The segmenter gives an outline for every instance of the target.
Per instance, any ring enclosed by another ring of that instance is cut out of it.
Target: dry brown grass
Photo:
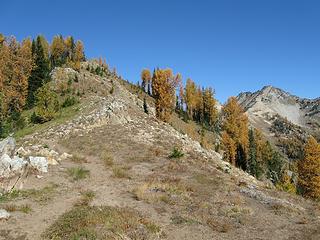
[[[108,168],[114,165],[114,160],[113,155],[106,151],[103,151],[100,155],[100,159],[101,159],[105,167]]]
[[[83,167],[74,167],[67,169],[67,174],[71,177],[73,181],[76,181],[81,180],[86,178],[90,175],[90,171],[86,169]]]
[[[21,205],[11,204],[8,204],[0,206],[0,208],[2,208],[9,212],[22,212],[26,214],[30,213],[32,210],[31,206],[28,204]]]
[[[105,206],[98,207],[82,206],[75,206],[73,209],[59,217],[55,223],[48,228],[42,236],[43,239],[59,239],[63,240],[72,239],[119,239],[155,239],[161,232],[161,228],[149,220],[143,217],[137,212],[128,208],[116,208]]]
[[[95,196],[95,192],[94,192],[90,190],[86,190],[88,191],[83,191],[79,194],[81,194],[81,198],[79,200],[75,205],[78,206],[88,206],[92,200],[93,200]]]
[[[181,183],[179,180],[168,179],[161,181],[153,181],[144,183],[136,188],[133,192],[138,200],[143,200],[149,203],[160,202],[171,203],[169,204],[181,203],[190,199],[190,195],[192,191],[191,188]]]
[[[232,226],[231,224],[227,222],[223,222],[222,220],[217,220],[212,218],[208,218],[210,219],[207,219],[206,223],[213,231],[222,232],[220,233],[225,233],[229,232],[232,228]]]
[[[87,163],[87,159],[83,156],[77,154],[73,154],[71,159],[72,161],[72,162],[80,164],[81,163]]]
[[[112,168],[113,176],[113,177],[118,178],[123,178],[130,179],[130,176],[128,172],[129,169],[130,168],[121,166],[117,165],[119,166],[115,166]]]

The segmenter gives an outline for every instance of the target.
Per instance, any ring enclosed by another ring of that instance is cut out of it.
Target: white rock
[[[12,155],[16,146],[16,143],[14,138],[10,137],[6,138],[4,140],[0,141],[0,156],[4,155],[5,154],[9,155],[10,156]]]
[[[26,150],[22,147],[21,147],[16,151],[16,155],[17,154],[21,156],[26,156],[30,154],[30,151],[28,150]]]
[[[10,168],[11,164],[10,166],[11,159],[9,155],[5,154],[1,156],[0,161],[0,177],[9,177],[10,172]]]
[[[0,159],[0,177],[8,178],[18,174],[22,174],[24,171],[25,167],[28,163],[28,162],[17,156],[15,156],[12,158],[6,154],[4,154]]]
[[[9,219],[10,218],[10,214],[5,210],[4,209],[0,209],[0,220],[4,219],[5,220]]]
[[[11,171],[16,172],[22,172],[24,168],[28,163],[28,162],[17,156],[14,156],[12,160],[11,161],[10,166],[11,164]]]
[[[34,157],[30,156],[29,159],[30,165],[34,168],[41,172],[47,173],[48,171],[48,162],[46,158],[44,157]]]
[[[72,155],[67,153],[64,153],[60,156],[61,160],[65,160],[69,158],[72,158]]]

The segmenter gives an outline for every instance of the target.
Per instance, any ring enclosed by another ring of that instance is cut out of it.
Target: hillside
[[[17,145],[14,150],[20,157],[35,156],[44,156],[49,164],[47,173],[31,168],[22,169],[20,177],[13,176],[2,180],[2,187],[17,186],[17,190],[0,196],[0,207],[8,210],[11,215],[6,221],[0,221],[0,239],[164,239],[320,239],[320,209],[319,204],[296,195],[278,191],[269,182],[261,182],[246,173],[222,160],[220,155],[212,150],[206,150],[197,142],[168,124],[156,119],[151,96],[148,100],[149,115],[144,112],[142,97],[129,90],[132,86],[110,71],[102,76],[88,71],[88,66],[96,68],[96,62],[83,63],[79,72],[59,67],[52,73],[53,83],[56,87],[74,78],[71,86],[86,93],[80,97],[80,103],[65,109],[70,113],[58,120],[17,132]],[[268,112],[281,114],[287,106],[290,114],[283,116],[306,128],[309,120],[303,116],[306,112],[313,118],[319,116],[315,102],[291,97],[287,103],[287,94],[269,87],[258,93],[240,95],[239,99],[249,112],[251,124],[269,124],[267,117]],[[278,99],[279,107],[269,106],[266,101]],[[176,117],[173,126],[185,124],[180,118]],[[268,91],[269,100],[264,97]],[[302,103],[305,108],[299,109]]]

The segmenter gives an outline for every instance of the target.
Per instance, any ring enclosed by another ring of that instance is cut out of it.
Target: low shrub
[[[171,154],[170,153],[169,158],[180,158],[184,156],[184,154],[179,148],[175,147],[174,147]]]

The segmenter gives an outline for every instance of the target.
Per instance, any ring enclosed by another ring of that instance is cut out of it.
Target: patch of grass
[[[48,122],[41,124],[29,124],[25,127],[19,130],[15,133],[15,138],[18,139],[34,132],[38,132],[45,129],[55,126],[56,126],[67,121],[71,119],[79,113],[79,108],[76,103],[76,105],[75,105],[71,107],[63,108],[60,112],[54,119]],[[22,113],[22,115],[28,118],[30,118],[30,117],[34,110],[32,109]]]
[[[13,191],[5,193],[1,195],[0,196],[0,203],[5,202],[7,202],[18,198],[22,195],[22,191],[14,190]]]
[[[194,177],[197,182],[201,184],[208,185],[210,185],[217,184],[217,183],[216,179],[213,178],[207,175],[201,174],[199,174]]]
[[[0,203],[10,202],[11,201],[21,199],[31,199],[41,204],[45,204],[48,201],[52,199],[55,194],[58,187],[58,185],[54,184],[50,184],[50,185],[45,187],[41,189],[37,189],[19,190],[14,190],[11,192],[9,192],[0,196]]]
[[[43,147],[43,148],[47,148],[48,149],[49,148],[48,144],[44,144]]]
[[[26,214],[30,213],[32,210],[31,206],[27,204],[20,206],[19,209],[20,211]]]
[[[163,202],[169,204],[174,204],[176,200],[177,201],[180,202],[184,200],[188,200],[190,197],[190,193],[192,190],[184,185],[178,182],[163,182],[153,181],[155,182],[151,182],[145,183],[137,187],[133,192],[138,200],[143,200],[149,203],[156,202]]]
[[[184,154],[179,148],[175,147],[174,147],[171,154],[169,156],[170,159],[175,158],[180,158],[184,156]]]
[[[252,213],[252,209],[246,207],[234,206],[230,208],[225,211],[225,216],[229,217],[230,218],[236,218],[240,217],[244,215],[251,215]]]
[[[117,208],[105,206],[100,207],[96,206],[92,207],[88,206],[75,206],[73,209],[59,217],[57,221],[46,230],[41,236],[45,239],[58,239],[62,240],[73,239],[154,239],[161,230],[156,224],[143,217],[136,211],[126,208]]]
[[[91,201],[92,203],[92,199],[93,200],[95,196],[95,192],[94,192],[90,190],[82,192],[81,193],[81,199],[75,204],[78,206],[88,206]]]
[[[113,177],[120,178],[125,178],[130,179],[130,177],[127,171],[129,169],[127,168],[118,166],[114,166],[112,169],[113,175]]]
[[[183,217],[179,215],[173,215],[175,216],[171,217],[172,224],[173,223],[177,225],[185,224],[189,224],[200,223],[196,221],[195,220]]]
[[[67,171],[68,175],[72,178],[73,181],[76,181],[81,180],[86,178],[90,175],[90,171],[82,167],[72,167],[74,168],[69,168]]]
[[[105,167],[110,167],[114,165],[114,161],[113,156],[109,153],[105,151],[103,151],[100,156],[100,158],[102,161]]]
[[[213,230],[218,232],[225,233],[229,232],[232,228],[232,226],[231,224],[226,222],[222,222],[222,221],[210,218],[208,220],[207,218],[206,224]]]
[[[27,204],[23,205],[8,204],[6,205],[0,206],[0,208],[2,208],[9,212],[22,212],[26,214],[30,213],[32,210],[31,206]]]
[[[86,163],[87,161],[87,159],[83,156],[77,154],[73,154],[71,160],[76,163]]]

